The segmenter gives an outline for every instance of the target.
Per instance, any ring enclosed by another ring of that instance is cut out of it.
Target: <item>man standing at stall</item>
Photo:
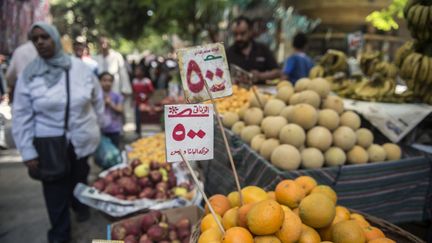
[[[229,64],[234,64],[247,71],[252,73],[252,81],[255,83],[262,83],[266,80],[276,79],[280,77],[280,72],[279,67],[272,53],[265,45],[258,43],[253,40],[253,35],[252,22],[247,18],[242,16],[235,19],[232,24],[231,28],[234,39],[234,44],[227,49],[227,57]]]

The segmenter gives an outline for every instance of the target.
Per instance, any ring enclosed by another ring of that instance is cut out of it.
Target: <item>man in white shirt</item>
[[[86,38],[82,36],[78,36],[75,40],[73,44],[73,50],[76,57],[80,59],[93,71],[95,75],[98,75],[97,68],[98,68],[98,64],[94,59],[89,56],[87,43]]]
[[[100,47],[100,54],[94,57],[98,65],[98,73],[108,72],[114,76],[114,80],[112,90],[114,92],[123,94],[125,96],[130,96],[132,93],[131,85],[128,74],[124,59],[121,54],[115,51],[110,48],[109,40],[105,37],[101,37],[99,41]]]

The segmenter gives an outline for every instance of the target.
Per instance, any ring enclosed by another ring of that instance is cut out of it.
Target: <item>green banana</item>
[[[427,56],[423,56],[420,63],[419,67],[419,71],[417,75],[418,76],[414,76],[414,79],[421,82],[426,82],[428,75],[429,63],[429,59]]]

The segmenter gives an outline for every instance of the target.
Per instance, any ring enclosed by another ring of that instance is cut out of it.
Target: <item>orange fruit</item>
[[[302,231],[300,237],[300,239],[296,242],[299,243],[320,243],[321,241],[321,239],[318,233],[312,228],[306,225],[302,224]]]
[[[277,201],[281,204],[285,205],[291,208],[297,208],[301,200],[305,197],[305,192],[301,186],[292,180],[282,180],[276,187],[275,192]]]
[[[330,224],[332,225],[319,229],[317,229],[321,239],[324,240],[332,240],[332,228],[334,225],[335,224]]]
[[[254,243],[281,243],[281,242],[276,236],[272,235],[268,236],[256,236],[254,239]]]
[[[238,207],[234,207],[225,212],[225,213],[222,219],[222,223],[225,230],[226,230],[233,227],[237,226],[237,222],[238,210],[239,209]]]
[[[297,208],[299,207],[295,208],[292,210],[295,214],[299,216],[299,208]]]
[[[308,195],[312,190],[314,188],[317,186],[317,183],[315,179],[309,176],[299,176],[301,177],[297,177],[294,181],[300,185],[305,191],[306,195]]]
[[[303,223],[311,227],[316,228],[323,228],[329,226],[333,221],[335,217],[336,211],[334,203],[326,196],[320,193],[312,193],[304,198],[301,202],[299,206],[299,214],[301,219]]]
[[[371,226],[369,226],[364,228],[363,229],[363,230],[365,234],[366,240],[369,241],[380,238],[384,238],[385,236],[383,232],[379,229],[375,227]]]
[[[210,203],[214,210],[216,214],[218,214],[221,216],[223,216],[226,211],[231,208],[230,202],[226,196],[220,194],[216,194],[209,198]],[[206,214],[209,214],[210,212],[208,208],[208,207],[207,203],[205,206],[205,210]]]
[[[275,201],[270,199],[268,200],[262,201],[255,204],[247,214],[247,225],[249,230],[255,235],[269,235],[274,233],[279,230],[283,222],[284,218],[284,212],[280,205]]]
[[[229,193],[227,197],[230,203],[231,208],[240,206],[240,200],[239,193],[238,191],[234,191],[230,193]]]
[[[348,221],[342,221],[336,224],[332,227],[332,241],[335,243],[365,243],[366,239],[364,233],[362,229],[355,221],[351,220],[346,220]]]
[[[350,218],[350,213],[348,209],[342,206],[336,206],[336,217],[342,220],[349,220]]]
[[[370,243],[396,243],[396,241],[383,237],[385,238],[380,238],[369,241],[367,242]]]
[[[226,231],[224,237],[223,235],[222,243],[254,243],[254,241],[253,237],[249,231],[244,228],[240,227],[235,227],[231,228]]]
[[[356,221],[362,229],[363,228],[370,226],[369,222],[367,222],[367,221],[362,215],[355,213],[354,213],[350,215],[350,219],[352,219]]]
[[[311,194],[314,193],[322,193],[329,197],[334,203],[335,205],[337,201],[337,195],[335,191],[330,187],[326,185],[319,185],[312,189]]]
[[[267,191],[268,199],[271,199],[276,200],[276,196],[274,191],[269,191],[268,193]]]
[[[284,205],[281,205],[280,203],[280,205],[285,213],[287,211],[291,212],[292,210],[288,207]]]
[[[216,227],[217,229],[218,225],[214,218],[212,214],[208,214],[202,219],[201,224],[201,232],[203,232],[207,230],[208,229]],[[221,219],[220,215],[217,215],[219,222],[222,222],[222,217]]]
[[[241,190],[243,198],[243,203],[246,204],[259,202],[264,200],[268,199],[267,193],[262,189],[256,186],[247,186]]]
[[[253,203],[249,203],[251,204],[246,204],[242,206],[238,209],[237,224],[239,226],[246,228],[247,226],[247,215],[248,213],[254,205]]]
[[[275,234],[281,241],[283,243],[292,243],[297,241],[300,237],[302,230],[302,223],[299,217],[291,211],[285,211],[284,220],[281,228]]]
[[[213,241],[217,242],[222,240],[222,233],[219,228],[215,227],[216,228],[212,228],[208,229],[201,234],[198,240],[198,243],[204,243],[213,242]]]

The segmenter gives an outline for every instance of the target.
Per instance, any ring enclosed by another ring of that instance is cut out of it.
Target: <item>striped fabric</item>
[[[230,131],[226,130],[240,180],[241,186],[256,185],[268,190],[273,190],[279,181],[286,179],[292,179],[302,175],[309,175],[316,179],[318,183],[332,186],[338,195],[338,204],[352,208],[389,221],[395,223],[418,221],[430,219],[432,205],[431,195],[432,161],[424,156],[415,156],[398,161],[378,163],[373,163],[362,165],[352,165],[337,167],[329,167],[318,169],[287,171],[279,170],[245,144]],[[215,129],[215,159],[210,161],[200,163],[204,170],[206,194],[210,196],[217,193],[226,194],[236,189],[224,144],[219,129]]]

